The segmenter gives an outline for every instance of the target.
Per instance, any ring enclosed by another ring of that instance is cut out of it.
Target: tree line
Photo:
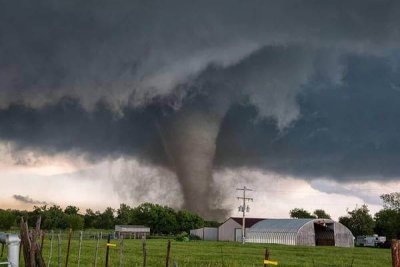
[[[213,227],[219,226],[218,222],[207,221],[195,213],[185,210],[176,210],[169,207],[151,203],[144,203],[136,207],[131,207],[125,204],[121,204],[117,210],[110,207],[106,208],[103,212],[87,209],[83,215],[77,206],[68,206],[64,209],[57,205],[49,206],[35,206],[33,211],[5,210],[0,209],[0,229],[7,230],[13,227],[18,227],[21,217],[28,221],[28,224],[33,227],[38,217],[42,217],[42,228],[46,230],[72,228],[73,230],[90,229],[113,229],[115,225],[145,225],[151,228],[151,234],[178,234],[184,232],[189,232],[189,230],[208,226]],[[373,216],[371,215],[367,205],[363,205],[352,210],[348,210],[346,215],[339,218],[339,222],[343,224],[350,229],[354,236],[377,234],[385,236],[389,239],[395,238],[400,239],[400,192],[381,195],[384,204],[382,209]],[[290,218],[322,218],[331,219],[330,215],[320,208],[311,213],[301,208],[296,208],[289,211]]]
[[[388,194],[384,194],[380,196],[383,202],[383,209],[379,211],[373,216],[370,213],[368,206],[365,204],[352,210],[348,210],[346,215],[339,218],[339,222],[348,227],[354,236],[377,234],[381,236],[386,236],[387,240],[394,239],[400,239],[400,191]],[[300,208],[296,208],[289,211],[289,213],[291,218],[320,218],[331,219],[330,215],[321,209],[316,210],[312,213]]]
[[[169,207],[151,203],[145,203],[133,208],[123,203],[117,210],[110,207],[106,208],[103,212],[87,209],[84,214],[81,214],[79,208],[74,206],[68,206],[64,209],[57,205],[49,206],[35,206],[33,211],[5,210],[0,210],[0,229],[7,230],[13,227],[17,227],[21,219],[27,220],[29,225],[33,227],[38,217],[42,217],[42,229],[48,230],[73,228],[73,230],[90,229],[114,229],[114,225],[145,225],[151,228],[151,234],[176,234],[184,232],[189,232],[189,230],[208,226],[216,226],[218,222],[207,221],[195,213],[185,210],[176,210]]]

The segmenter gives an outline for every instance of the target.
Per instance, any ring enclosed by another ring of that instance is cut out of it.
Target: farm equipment
[[[371,236],[357,236],[355,245],[357,246],[366,247],[380,247],[385,243],[386,239],[386,237],[384,236],[373,235]]]

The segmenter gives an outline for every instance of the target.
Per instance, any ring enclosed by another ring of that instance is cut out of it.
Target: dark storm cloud
[[[144,159],[150,159],[155,162],[162,162],[164,157],[161,142],[158,136],[156,125],[157,111],[149,107],[145,109],[126,109],[123,116],[116,114],[105,104],[100,103],[90,112],[84,109],[78,100],[70,98],[64,98],[55,103],[36,109],[18,104],[12,104],[7,108],[0,111],[0,135],[2,139],[15,142],[16,148],[26,148],[37,149],[50,154],[62,152],[82,153],[86,154],[88,159],[96,160],[100,158],[123,155],[137,155]]]
[[[18,201],[22,202],[26,204],[43,205],[47,205],[52,204],[45,201],[41,201],[35,200],[29,197],[30,196],[25,196],[19,195],[15,194],[17,195],[13,195],[13,198]]]
[[[249,166],[307,178],[324,176],[336,179],[367,179],[397,178],[400,174],[399,162],[400,158],[400,86],[400,69],[393,65],[387,58],[351,56],[344,60],[347,71],[341,84],[336,84],[322,80],[317,77],[308,83],[298,97],[300,107],[301,117],[282,131],[278,129],[276,121],[272,119],[262,119],[254,106],[243,103],[231,107],[224,119],[218,136],[215,162],[218,167],[230,167]],[[146,108],[139,109],[125,108],[122,115],[116,114],[105,104],[98,104],[93,111],[86,111],[77,100],[66,98],[54,104],[37,109],[15,104],[5,109],[0,110],[0,135],[1,139],[15,142],[17,146],[39,149],[48,153],[67,152],[85,153],[92,159],[123,155],[135,156],[139,159],[165,165],[167,160],[159,132],[159,124],[167,114],[171,112],[167,105],[158,103]],[[200,106],[205,103],[198,96],[197,105],[193,99],[187,100],[190,106]],[[392,60],[400,55],[393,55]]]
[[[218,140],[217,165],[238,166],[236,165],[259,167],[278,172],[307,178],[320,177],[328,177],[341,180],[398,179],[400,172],[399,162],[400,158],[400,108],[400,70],[392,64],[388,58],[368,57],[350,57],[346,60],[347,70],[341,85],[336,85],[317,78],[306,85],[299,98],[301,117],[281,133],[275,126],[275,122],[271,120],[258,120],[256,108],[249,106],[236,106],[226,115]],[[398,53],[390,59],[398,58]]]
[[[175,171],[182,188],[186,207],[213,217],[213,204],[198,205],[204,200],[217,197],[218,192],[212,192],[213,168],[247,166],[303,177],[325,176],[335,179],[357,179],[396,178],[400,170],[396,163],[399,156],[398,127],[398,53],[400,46],[400,3],[395,1],[357,0],[337,1],[170,1],[0,1],[0,139],[13,142],[15,149],[26,148],[48,153],[66,152],[84,154],[91,160],[125,155]]]
[[[77,96],[85,106],[92,106],[102,97],[117,105],[131,104],[138,105],[158,95],[173,94],[175,86],[190,80],[210,64],[226,67],[236,63],[259,49],[271,46],[301,46],[311,49],[330,48],[329,56],[348,50],[360,53],[382,53],[385,48],[397,47],[399,42],[400,4],[394,1],[378,1],[374,0],[322,2],[318,1],[211,1],[151,1],[51,1],[47,0],[31,1],[0,1],[0,97],[3,105],[20,100],[37,105],[68,95]],[[241,90],[257,99],[266,86],[248,85]],[[303,49],[299,49],[298,56],[303,56]],[[312,70],[302,74],[307,78]],[[264,103],[255,102],[261,109]]]

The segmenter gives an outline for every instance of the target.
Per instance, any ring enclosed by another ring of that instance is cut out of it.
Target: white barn
[[[246,241],[252,243],[270,243],[292,245],[319,246],[327,246],[350,247],[354,247],[354,237],[349,229],[342,224],[329,219],[265,219],[253,225],[246,233]]]
[[[219,226],[218,231],[218,240],[221,241],[239,241],[241,240],[242,218],[240,217],[230,217],[230,218],[226,220],[223,224]],[[258,222],[259,222],[265,219],[259,218],[246,218],[245,223],[245,228],[246,230]]]
[[[150,233],[150,228],[146,226],[140,225],[115,225],[115,232],[118,237],[127,238],[141,238],[146,237],[151,234]]]
[[[213,241],[217,241],[218,239],[218,228],[207,227],[203,227],[198,229],[190,230],[190,235],[198,236],[201,240]]]

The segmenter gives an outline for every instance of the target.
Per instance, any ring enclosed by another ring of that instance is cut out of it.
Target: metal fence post
[[[19,255],[20,243],[21,241],[17,234],[0,234],[0,239],[1,243],[6,244],[8,253],[7,252],[8,267],[19,267]]]
[[[108,267],[109,255],[109,251],[110,245],[109,247],[111,236],[111,234],[109,234],[107,240],[106,252],[105,267]]]

